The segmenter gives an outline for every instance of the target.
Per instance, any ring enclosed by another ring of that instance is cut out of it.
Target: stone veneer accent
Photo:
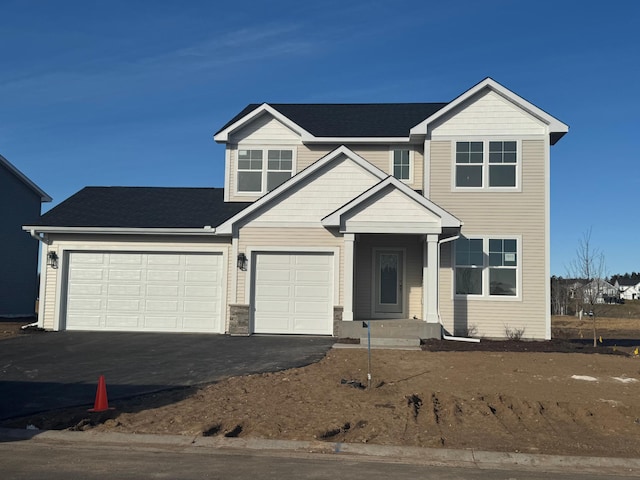
[[[250,308],[249,304],[230,304],[229,335],[246,336],[250,336],[250,331],[249,326]]]
[[[343,315],[343,306],[334,306],[333,311],[333,337],[340,337],[340,325],[342,321]]]

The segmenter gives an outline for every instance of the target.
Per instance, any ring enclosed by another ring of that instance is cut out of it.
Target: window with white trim
[[[237,151],[237,193],[243,193],[262,194],[271,191],[290,178],[293,174],[294,151],[291,149],[267,148],[239,148]]]
[[[516,188],[518,184],[518,141],[457,141],[455,152],[455,188]]]
[[[455,294],[467,296],[514,297],[518,295],[518,240],[514,238],[470,238],[462,237],[455,241]]]
[[[406,148],[395,148],[391,150],[392,173],[395,178],[406,182],[410,182],[412,178],[410,149]]]

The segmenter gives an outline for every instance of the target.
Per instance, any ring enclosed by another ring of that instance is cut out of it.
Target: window
[[[456,142],[455,161],[455,188],[512,188],[517,187],[517,141],[462,141]]]
[[[517,153],[515,141],[502,142],[500,141],[491,141],[489,144],[489,187],[516,187],[516,161]]]
[[[290,178],[293,172],[293,163],[294,153],[292,149],[268,149],[238,149],[237,160],[237,191],[240,193],[250,193],[261,194],[272,190]]]
[[[455,294],[497,297],[513,297],[518,295],[518,240],[511,238],[468,238],[462,237],[455,242]]]
[[[393,176],[400,180],[405,181],[411,181],[411,170],[410,153],[409,149],[394,149],[391,151],[392,157],[392,168]]]

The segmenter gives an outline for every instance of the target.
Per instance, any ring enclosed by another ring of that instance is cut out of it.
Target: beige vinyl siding
[[[354,318],[366,320],[372,318],[372,296],[374,289],[373,280],[374,248],[390,248],[404,250],[405,260],[404,270],[405,282],[403,286],[404,301],[406,301],[405,318],[422,317],[422,244],[417,236],[405,235],[357,235],[354,247],[356,260],[355,269]]]
[[[320,227],[322,218],[328,215],[379,182],[378,178],[347,157],[336,159],[320,171],[302,181],[282,195],[270,208],[260,213],[252,223],[263,225],[269,223],[312,223]]]
[[[433,137],[439,136],[488,135],[541,135],[545,133],[545,127],[541,122],[495,92],[487,91],[470,105],[463,106],[461,110],[445,118],[443,123],[435,125],[432,129]]]
[[[45,281],[45,299],[40,301],[40,306],[43,310],[43,329],[52,330],[56,328],[56,317],[61,313],[64,306],[59,302],[64,302],[66,298],[66,292],[62,283],[65,279],[67,264],[66,252],[71,251],[153,251],[186,253],[191,252],[204,252],[221,253],[226,256],[227,264],[223,272],[225,280],[223,287],[226,296],[225,331],[228,330],[228,306],[231,294],[228,279],[231,268],[235,268],[235,260],[230,253],[231,247],[231,239],[224,237],[169,237],[142,235],[85,235],[49,234],[51,243],[43,255],[50,251],[57,251],[59,258],[59,268],[55,269],[47,266],[46,271],[41,273],[41,281]],[[120,241],[115,241],[119,237]]]
[[[340,146],[339,144],[297,144],[292,146],[296,151],[295,173],[298,173],[325,156]],[[393,173],[391,169],[390,153],[391,145],[387,144],[381,145],[366,145],[346,144],[347,147],[389,175]],[[229,201],[251,202],[258,199],[261,195],[237,195],[236,188],[237,142],[240,137],[235,135],[236,143],[226,145],[229,157],[229,169],[226,173],[229,187]],[[407,185],[416,190],[423,190],[424,153],[422,145],[413,145],[413,182]],[[276,140],[265,140],[261,143],[253,138],[240,140],[244,144],[254,143],[258,145],[289,145],[285,143],[278,144]]]
[[[343,301],[344,272],[343,268],[344,248],[344,240],[342,236],[333,233],[323,228],[308,228],[302,227],[280,228],[256,227],[247,226],[240,229],[239,238],[238,253],[247,253],[248,249],[258,251],[261,247],[284,249],[288,247],[300,251],[300,248],[308,247],[312,249],[324,248],[328,249],[339,248],[340,253],[338,278],[339,284],[339,296],[336,300],[340,306]],[[236,297],[231,303],[245,304],[246,299],[246,288],[250,277],[251,265],[244,271],[238,270]]]
[[[346,224],[348,228],[352,224],[360,222],[367,222],[404,224],[414,224],[420,222],[429,222],[438,224],[440,218],[429,212],[425,211],[424,207],[403,193],[394,188],[389,188],[380,192],[369,201],[369,205],[365,208],[357,211],[346,217]]]
[[[39,299],[39,307],[42,311],[42,327],[46,330],[53,330],[55,322],[56,293],[60,269],[58,268],[55,269],[49,266],[46,266],[46,270],[41,273],[41,282],[45,282],[44,294],[44,298]],[[58,248],[52,245],[48,245],[47,248],[43,248],[42,255],[47,256],[49,252],[54,252],[59,255]]]
[[[453,281],[451,266],[451,250],[449,246],[443,247],[441,254],[440,287],[440,310],[444,327],[451,333],[462,332],[466,324],[478,326],[479,334],[489,337],[505,337],[505,327],[525,328],[525,337],[544,338],[547,306],[545,295],[546,280],[544,271],[547,260],[545,253],[545,140],[522,140],[522,192],[460,191],[452,192],[451,186],[452,170],[452,141],[431,141],[431,178],[439,180],[431,183],[431,200],[438,204],[463,221],[462,234],[468,237],[481,236],[521,237],[519,267],[521,271],[520,300],[494,299],[454,298]]]
[[[267,142],[270,144],[276,144],[280,142],[284,144],[299,143],[301,136],[270,115],[264,113],[244,127],[238,130],[231,135],[228,142],[235,144],[242,142],[260,144]]]
[[[344,144],[345,146],[389,175],[393,174],[391,168],[391,144],[376,145]],[[299,172],[327,154],[336,149],[339,145],[317,145],[302,145],[298,147],[297,168]],[[409,186],[414,189],[418,190],[422,190],[423,180],[424,152],[423,145],[414,145],[410,146],[413,152],[413,182]]]

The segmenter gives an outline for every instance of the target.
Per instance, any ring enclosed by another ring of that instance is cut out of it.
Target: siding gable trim
[[[235,224],[262,208],[273,202],[302,181],[322,170],[325,166],[344,156],[351,160],[359,166],[380,180],[386,178],[387,174],[345,146],[340,146],[322,158],[292,177],[275,189],[268,193],[246,208],[217,227],[216,232],[217,235],[231,235]]]
[[[322,225],[326,227],[338,227],[343,228],[345,219],[350,214],[365,208],[375,202],[378,194],[386,189],[390,188],[395,189],[424,208],[426,214],[431,215],[435,214],[440,220],[440,228],[460,228],[464,223],[448,212],[426,198],[420,195],[393,176],[389,176],[376,185],[329,215],[322,219]]]
[[[231,134],[235,131],[245,126],[257,118],[264,114],[269,114],[286,126],[292,130],[300,134],[304,138],[309,137],[313,137],[310,133],[295,123],[266,103],[264,103],[242,118],[225,129],[214,135],[214,141],[221,143],[227,143]]]
[[[569,127],[562,122],[508,89],[489,77],[465,92],[441,109],[411,129],[411,136],[426,136],[429,132],[429,128],[436,120],[440,119],[456,110],[464,104],[487,89],[493,91],[521,109],[544,123],[547,127],[551,140],[552,145],[568,132]]]

